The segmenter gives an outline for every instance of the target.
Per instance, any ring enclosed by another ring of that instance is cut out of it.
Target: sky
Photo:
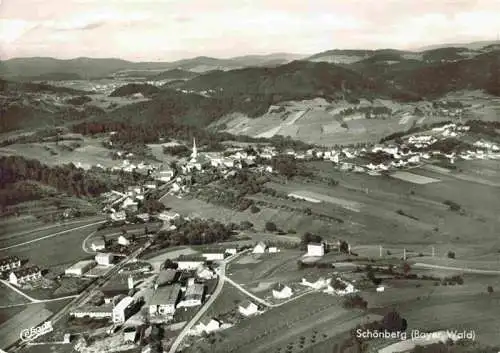
[[[382,48],[411,49],[438,43],[453,43],[495,39],[500,31],[500,0],[121,0],[0,0],[0,58],[47,56],[65,59],[80,57],[115,57],[135,61],[168,61],[203,55],[223,58],[251,54],[267,54],[277,52],[312,54],[331,49],[373,49]]]

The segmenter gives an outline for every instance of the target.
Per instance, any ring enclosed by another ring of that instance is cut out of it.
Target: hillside
[[[109,96],[112,97],[124,97],[139,93],[146,97],[150,97],[154,95],[161,90],[155,86],[148,84],[129,83],[114,90]]]
[[[190,79],[195,77],[199,75],[199,73],[196,73],[191,71],[180,69],[172,69],[170,70],[164,71],[160,73],[149,78],[151,80],[165,80],[165,79],[169,80]]]

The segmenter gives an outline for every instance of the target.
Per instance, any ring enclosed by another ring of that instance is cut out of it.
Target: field
[[[0,283],[0,296],[1,300],[0,305],[2,307],[7,307],[11,305],[25,304],[29,302],[27,299],[10,288],[6,285],[2,283]]]
[[[35,264],[42,268],[48,268],[55,266],[74,263],[76,261],[88,258],[90,255],[83,251],[82,246],[83,240],[91,233],[97,229],[97,225],[93,225],[85,228],[78,229],[33,242],[39,236],[35,233],[25,236],[31,239],[32,243],[25,244],[4,250],[5,256],[17,256],[22,259],[27,259],[30,263]],[[44,231],[43,237],[54,233]]]
[[[407,172],[403,171],[396,171],[398,172],[391,173],[391,178],[392,177],[405,181],[416,184],[426,184],[430,183],[439,182],[439,181],[440,180],[427,177],[420,175]]]
[[[346,200],[309,191],[300,190],[289,194],[289,196],[301,199],[301,198],[307,201],[312,200],[316,200],[310,202],[324,202],[339,206],[348,210],[356,212],[360,212],[361,207],[360,203],[348,201]]]
[[[211,344],[199,342],[201,351],[232,352],[276,352],[284,349],[290,345],[295,348],[291,352],[298,352],[307,347],[330,336],[336,331],[342,332],[363,321],[364,313],[355,311],[349,311],[342,308],[338,298],[321,294],[311,294],[284,305],[278,309],[270,309],[259,315],[244,319],[235,326],[215,334],[220,338]],[[188,352],[194,351],[192,346]]]

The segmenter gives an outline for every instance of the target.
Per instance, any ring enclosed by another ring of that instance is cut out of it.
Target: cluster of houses
[[[11,256],[0,259],[0,272],[8,274],[8,279],[11,284],[18,286],[22,286],[24,285],[42,278],[42,273],[41,269],[37,266],[33,265],[29,266],[22,266],[21,260],[16,256]]]
[[[80,277],[86,275],[89,271],[97,266],[109,267],[113,265],[115,257],[113,253],[97,253],[94,258],[94,260],[83,260],[76,263],[71,266],[65,270],[65,276]]]

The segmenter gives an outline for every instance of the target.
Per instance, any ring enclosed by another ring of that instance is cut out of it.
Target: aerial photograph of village
[[[500,353],[500,2],[496,0],[143,0],[2,0],[0,8],[0,352],[39,353]]]

